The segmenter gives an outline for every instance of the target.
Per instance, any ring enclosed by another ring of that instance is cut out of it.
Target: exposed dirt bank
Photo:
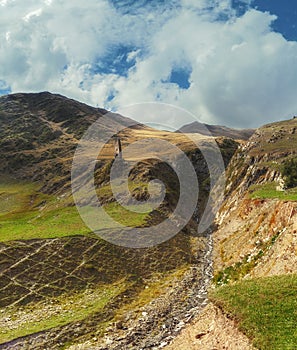
[[[192,324],[182,331],[180,335],[168,346],[163,349],[168,350],[224,350],[250,350],[254,349],[249,339],[238,330],[234,321],[229,319],[223,314],[221,310],[211,303],[209,303],[202,312]]]

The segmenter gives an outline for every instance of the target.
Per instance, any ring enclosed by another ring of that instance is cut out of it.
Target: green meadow
[[[0,177],[0,241],[4,241],[36,238],[40,239],[61,237],[77,235],[93,235],[90,228],[85,225],[72,201],[71,196],[62,198],[44,194],[40,192],[38,184],[34,184],[5,177]],[[104,205],[104,211],[114,220],[106,220],[106,216],[102,213],[102,217],[95,218],[100,224],[100,228],[104,229],[109,228],[117,228],[117,222],[123,225],[134,227],[144,225],[149,215],[150,208],[143,204],[144,213],[135,212],[133,206],[126,208],[123,207],[116,202],[112,202]],[[86,207],[83,209],[90,216],[99,214],[96,208]]]

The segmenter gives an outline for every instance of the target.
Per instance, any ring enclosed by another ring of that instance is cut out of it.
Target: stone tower
[[[122,159],[122,148],[121,141],[120,137],[117,136],[115,139],[115,158],[118,157],[121,159]]]

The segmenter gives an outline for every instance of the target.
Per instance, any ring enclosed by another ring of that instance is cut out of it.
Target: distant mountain
[[[199,133],[203,135],[208,135],[206,134],[204,126],[208,129],[208,130],[214,137],[218,137],[222,136],[239,140],[248,140],[253,134],[255,130],[256,129],[236,129],[223,126],[217,125],[202,124],[198,122],[194,122],[189,124],[185,125],[178,130],[178,132],[187,133]]]

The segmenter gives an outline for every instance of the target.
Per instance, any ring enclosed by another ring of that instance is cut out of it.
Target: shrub
[[[285,187],[288,188],[292,188],[297,186],[297,158],[293,158],[291,159],[286,161],[283,166],[282,171],[282,176],[284,177],[285,183]]]

